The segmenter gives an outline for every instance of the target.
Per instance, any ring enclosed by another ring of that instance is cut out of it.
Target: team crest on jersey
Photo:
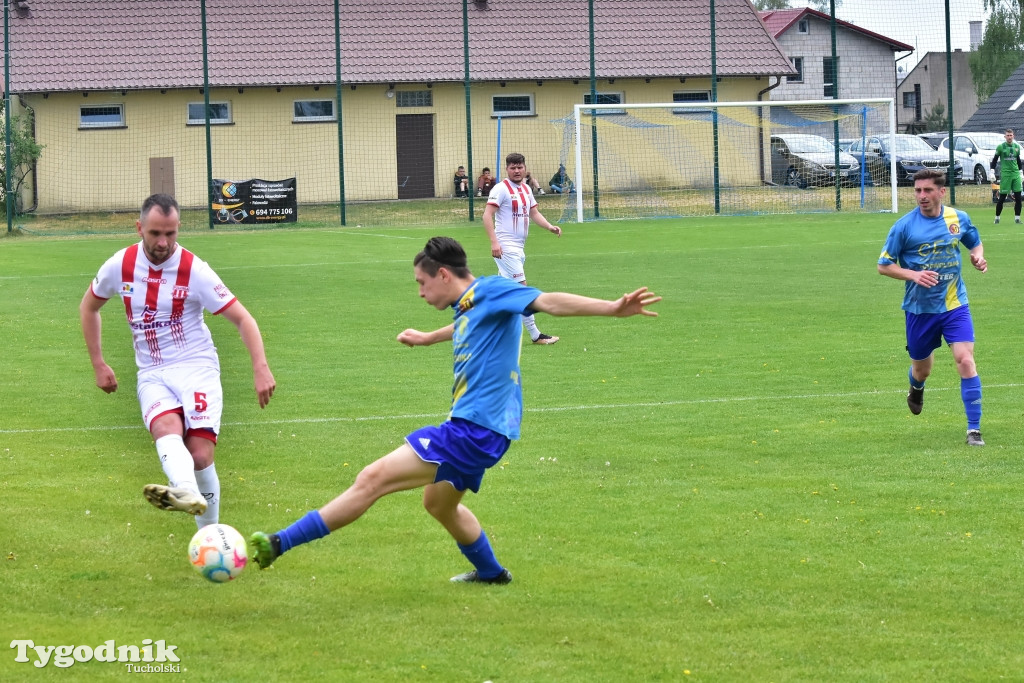
[[[949,224],[948,227],[949,233],[952,235],[957,235],[960,231],[960,227],[958,223],[954,222]]]
[[[458,311],[463,314],[474,306],[474,302],[475,288],[473,288],[464,295],[459,301],[457,305]]]
[[[121,287],[120,294],[122,296],[131,296],[134,294],[134,290],[133,283],[129,282],[124,282]]]
[[[172,290],[172,300],[183,300],[187,298],[189,294],[189,290],[188,286],[175,285]]]

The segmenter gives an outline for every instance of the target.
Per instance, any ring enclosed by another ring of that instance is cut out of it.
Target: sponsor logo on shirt
[[[134,293],[133,283],[129,282],[124,282],[121,287],[120,294],[122,296],[132,296]]]
[[[143,324],[150,324],[154,322],[156,318],[157,311],[153,309],[147,304],[143,311]]]
[[[166,284],[167,280],[162,278],[156,278],[146,277],[141,279],[146,283],[159,284]]]

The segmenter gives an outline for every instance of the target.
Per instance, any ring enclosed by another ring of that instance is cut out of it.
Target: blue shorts
[[[423,461],[437,464],[438,468],[434,482],[448,481],[459,491],[470,489],[475,493],[479,491],[484,472],[498,462],[510,446],[511,440],[503,435],[464,419],[454,418],[437,426],[429,426],[418,429],[407,436],[406,441]]]
[[[925,360],[940,346],[943,337],[948,345],[957,342],[975,342],[975,336],[969,306],[965,305],[947,312],[935,314],[915,314],[906,312],[906,326],[907,350],[912,360]]]

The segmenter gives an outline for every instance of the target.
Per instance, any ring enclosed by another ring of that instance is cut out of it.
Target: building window
[[[492,117],[531,116],[535,114],[533,95],[496,95],[492,97]]]
[[[432,90],[419,90],[417,91],[396,91],[396,107],[433,107]]]
[[[711,102],[711,96],[710,91],[682,91],[673,93],[673,102],[679,103]],[[674,114],[685,114],[706,113],[711,110],[702,108],[690,107],[672,110]]]
[[[232,123],[230,102],[210,102],[208,111],[211,125],[220,125]],[[190,102],[187,106],[187,125],[205,125],[204,102]]]
[[[596,95],[596,103],[591,97],[590,93],[584,94],[584,104],[599,104],[603,105],[614,104],[622,104],[624,101],[623,93],[619,92],[598,92]],[[619,109],[602,109],[593,111],[596,115],[602,115],[625,114],[625,110]]]
[[[331,100],[296,100],[293,104],[293,122],[313,122],[336,121],[334,110],[335,101]]]
[[[903,108],[916,108],[917,104],[917,93],[913,91],[903,92]]]
[[[823,58],[823,78],[824,82],[823,93],[823,97],[828,98],[835,98],[837,95],[837,79],[839,60],[838,56],[834,61],[830,56]]]
[[[803,57],[792,57],[791,61],[793,68],[797,71],[796,75],[787,76],[787,83],[803,83],[804,80],[803,75]]]
[[[109,104],[111,105],[91,106],[80,106],[80,128],[105,128],[126,127],[123,104]]]
[[[809,34],[809,19],[802,19],[798,21],[797,28],[797,34]]]

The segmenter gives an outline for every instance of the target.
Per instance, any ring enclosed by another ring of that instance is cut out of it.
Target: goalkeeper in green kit
[[[1015,223],[1021,223],[1022,196],[1022,174],[1021,169],[1024,164],[1021,159],[1022,149],[1021,145],[1014,140],[1014,131],[1006,128],[1005,135],[1005,142],[999,144],[996,149],[990,166],[995,171],[997,163],[1000,163],[1000,187],[995,214],[994,223],[998,224],[1005,199],[1009,193],[1013,192]]]

